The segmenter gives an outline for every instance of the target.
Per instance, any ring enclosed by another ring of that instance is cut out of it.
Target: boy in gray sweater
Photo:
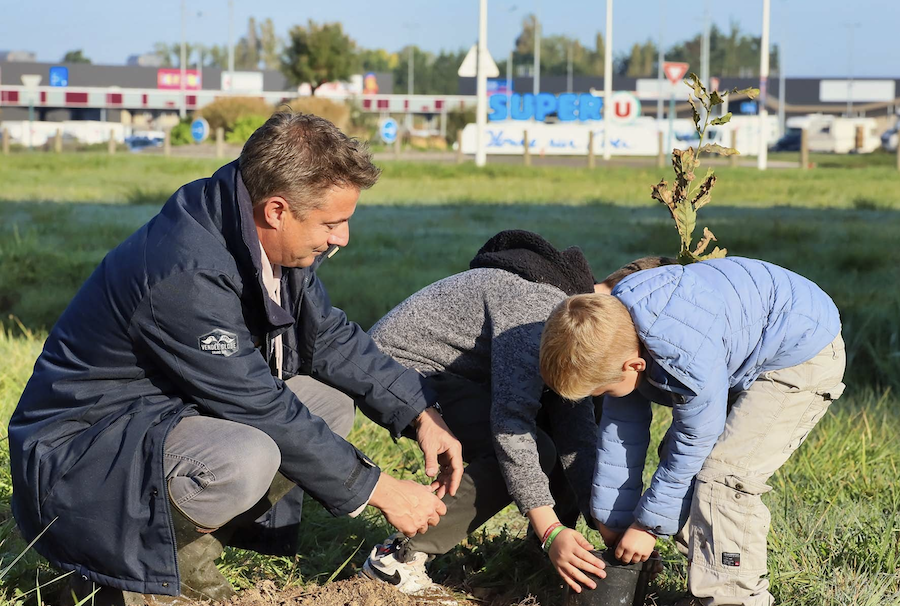
[[[570,294],[595,292],[595,279],[581,251],[573,247],[561,252],[535,233],[509,229],[491,238],[471,261],[469,270],[436,282],[406,299],[372,327],[370,333],[380,348],[400,362],[425,374],[438,395],[445,421],[463,445],[463,456],[468,465],[456,495],[443,497],[448,510],[438,526],[410,539],[396,535],[373,549],[363,568],[364,575],[391,583],[406,593],[423,593],[433,585],[424,566],[434,556],[447,552],[513,500],[527,518],[558,573],[575,591],[595,585],[583,572],[605,577],[602,561],[590,553],[594,547],[573,528],[579,512],[588,512],[591,482],[596,453],[596,423],[590,399],[572,405],[545,389],[539,373],[538,359],[541,330],[551,311]]]

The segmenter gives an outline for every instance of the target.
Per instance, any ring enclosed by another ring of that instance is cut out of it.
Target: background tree
[[[711,75],[746,77],[752,77],[759,75],[759,62],[761,42],[760,37],[741,32],[740,27],[736,22],[732,22],[727,35],[713,25],[710,32],[710,71]],[[666,54],[666,60],[688,62],[699,73],[702,39],[702,34],[698,35],[672,47]],[[779,62],[777,45],[770,50],[770,70],[776,73]]]
[[[91,60],[84,55],[82,49],[67,51],[62,59],[62,63],[70,63],[91,64]]]
[[[390,53],[383,49],[362,49],[358,52],[357,59],[361,71],[366,72],[389,72],[394,70],[399,64],[399,58],[397,53]]]
[[[340,23],[327,23],[319,25],[310,19],[307,27],[295,26],[290,30],[281,70],[294,85],[307,82],[315,89],[324,82],[331,81],[346,80],[353,73],[356,63],[355,42],[344,33]]]
[[[643,44],[637,43],[633,45],[630,53],[620,61],[621,73],[630,77],[641,78],[654,77],[657,73],[657,65],[658,53],[657,48],[651,40],[649,40]]]
[[[393,70],[395,92],[405,94],[408,89],[410,47],[412,50],[413,62],[414,94],[454,94],[458,92],[458,69],[465,57],[466,51],[461,49],[457,51],[441,51],[438,55],[422,50],[416,46],[407,46],[396,53],[397,63]]]
[[[276,35],[274,23],[271,18],[267,18],[260,26],[260,53],[264,69],[276,70],[280,68],[281,62],[280,57],[283,45],[283,41]]]
[[[583,46],[579,40],[562,35],[542,35],[541,46],[541,75],[568,75],[568,51],[572,49],[572,66],[574,75],[589,76],[602,76],[604,72],[604,48],[602,35],[597,32],[595,40],[595,49],[591,50]],[[522,30],[517,38],[513,58],[516,75],[533,75],[535,31],[536,17],[528,14],[522,21]],[[505,75],[505,60],[501,72]]]

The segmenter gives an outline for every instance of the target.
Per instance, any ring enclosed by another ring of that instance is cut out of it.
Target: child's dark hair
[[[623,266],[605,278],[601,283],[612,289],[624,278],[638,271],[655,268],[666,265],[679,264],[675,258],[656,256],[647,256],[635,260]]]

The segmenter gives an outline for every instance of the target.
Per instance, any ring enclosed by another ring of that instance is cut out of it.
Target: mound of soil
[[[360,578],[351,578],[326,585],[306,588],[298,587],[282,591],[277,589],[273,582],[267,581],[259,584],[256,588],[245,591],[228,603],[228,606],[436,606],[453,602],[446,597],[421,597],[405,595],[386,583]],[[476,603],[463,599],[454,601],[460,606],[474,606]]]

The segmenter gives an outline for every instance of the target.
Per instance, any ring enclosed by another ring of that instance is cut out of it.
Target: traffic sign
[[[478,51],[477,44],[471,47],[458,70],[458,77],[477,77]],[[485,54],[480,61],[482,67],[485,71],[488,78],[495,78],[500,76],[499,69],[488,51]]]
[[[53,87],[67,87],[69,75],[68,68],[64,66],[54,66],[49,68],[49,85]]]
[[[191,123],[191,135],[196,143],[200,143],[204,141],[208,138],[210,131],[210,127],[207,121],[203,118],[198,118]]]
[[[383,118],[379,124],[379,133],[380,137],[385,144],[392,144],[397,140],[399,129],[397,121],[392,118]]]
[[[676,85],[682,81],[687,72],[689,67],[689,63],[671,62],[663,62],[663,70],[668,80],[674,85]]]

